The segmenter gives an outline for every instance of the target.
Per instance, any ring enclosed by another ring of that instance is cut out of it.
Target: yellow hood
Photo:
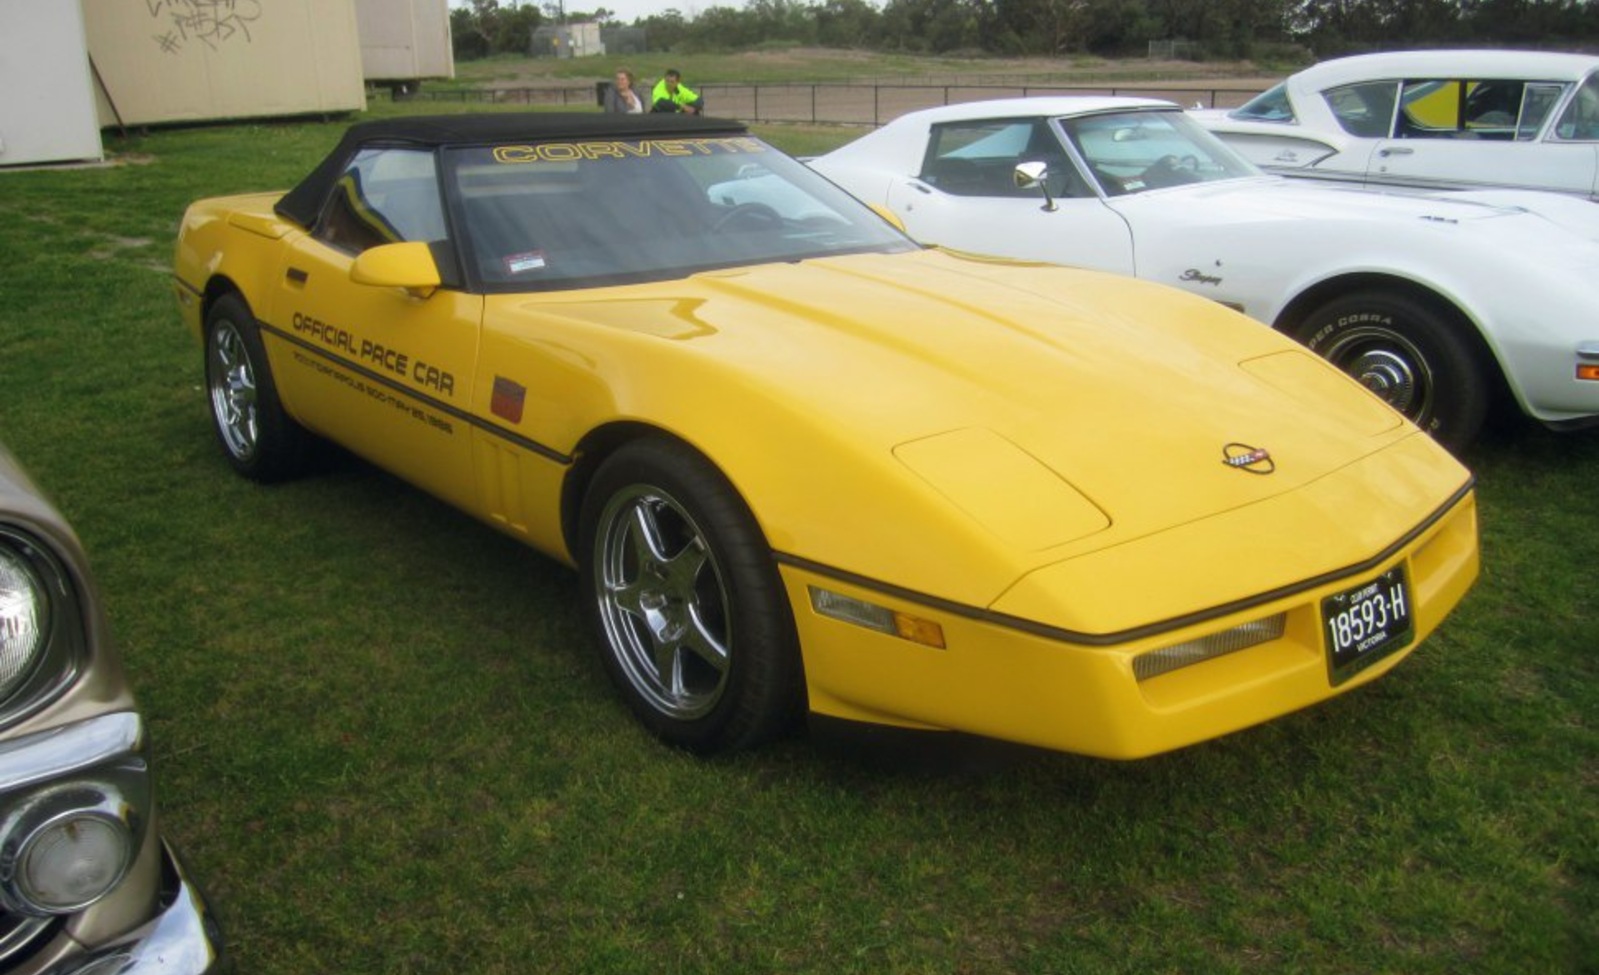
[[[571,303],[557,295],[504,298],[524,325],[530,312],[543,341],[583,346],[569,350],[617,415],[661,424],[694,443],[728,474],[754,509],[775,549],[785,555],[971,605],[986,606],[1033,570],[1295,492],[1418,432],[1356,384],[1286,339],[1234,312],[1171,289],[1091,272],[977,260],[931,251],[912,256],[864,256],[700,274],[686,280],[618,288]],[[1463,483],[1466,475],[1449,460],[1399,492],[1407,501],[1361,513],[1366,522],[1400,534]],[[1270,454],[1247,468],[1223,460],[1252,450]],[[1337,538],[1336,515],[1302,528]],[[632,348],[625,357],[606,354],[617,341]]]

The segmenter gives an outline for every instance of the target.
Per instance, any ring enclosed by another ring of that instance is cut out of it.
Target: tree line
[[[742,7],[712,5],[691,18],[675,8],[632,23],[647,30],[650,50],[685,52],[739,50],[765,45],[792,44],[926,54],[1056,55],[1087,54],[1106,56],[1145,54],[1149,40],[1186,40],[1193,56],[1204,58],[1256,58],[1290,46],[1307,49],[1319,57],[1399,46],[1475,46],[1552,48],[1578,50],[1599,48],[1599,0],[886,0],[880,5],[863,0],[744,0]],[[471,6],[450,11],[457,58],[467,59],[499,53],[527,53],[532,30],[564,20],[622,25],[604,6],[588,11],[493,0],[471,0]]]

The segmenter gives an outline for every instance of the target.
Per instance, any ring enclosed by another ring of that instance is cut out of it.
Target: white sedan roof
[[[1599,66],[1599,57],[1559,53],[1501,50],[1427,50],[1356,55],[1321,62],[1294,74],[1290,80],[1294,87],[1317,91],[1361,81],[1440,78],[1448,78],[1579,81]]]
[[[995,99],[953,104],[910,112],[900,118],[912,117],[932,123],[990,118],[1049,117],[1073,116],[1134,109],[1177,109],[1177,104],[1164,100],[1143,98],[1088,96],[1037,96],[1021,98]]]

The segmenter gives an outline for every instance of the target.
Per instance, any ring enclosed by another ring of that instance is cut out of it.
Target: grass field
[[[342,125],[306,123],[165,131],[113,146],[122,164],[93,170],[0,173],[0,435],[49,490],[85,539],[153,733],[165,828],[192,860],[221,913],[239,973],[729,973],[1590,972],[1599,970],[1599,674],[1596,669],[1599,437],[1506,424],[1465,458],[1479,476],[1485,570],[1475,593],[1428,644],[1386,679],[1318,709],[1177,754],[1121,765],[952,737],[824,728],[753,754],[708,763],[663,749],[636,727],[606,684],[579,619],[573,575],[353,460],[311,479],[265,489],[232,476],[211,439],[197,349],[179,328],[169,273],[171,241],[184,204],[202,195],[289,186],[335,141]],[[782,128],[768,134],[790,150],[812,153],[840,135]]]

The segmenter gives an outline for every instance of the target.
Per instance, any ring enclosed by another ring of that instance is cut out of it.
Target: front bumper
[[[108,944],[83,954],[73,955],[44,970],[43,975],[199,975],[216,970],[221,957],[222,941],[220,928],[177,854],[162,842],[162,882],[159,913],[145,924]]]
[[[1347,575],[1329,577],[1180,629],[1079,644],[1055,634],[901,592],[891,592],[791,562],[781,565],[803,650],[810,708],[820,715],[854,721],[956,731],[1104,758],[1141,758],[1219,737],[1340,695],[1380,677],[1407,656],[1461,600],[1479,572],[1475,499],[1469,491],[1397,549]],[[1409,642],[1352,678],[1333,679],[1321,606],[1326,598],[1402,567],[1410,580],[1415,629]],[[937,649],[823,616],[811,610],[809,591],[816,587],[936,624],[946,639]],[[1139,659],[1149,654],[1273,617],[1283,619],[1280,636],[1156,675],[1140,675]]]
[[[0,909],[4,938],[0,943],[0,966],[13,975],[195,975],[213,970],[220,956],[221,941],[218,927],[180,860],[157,834],[143,720],[136,711],[112,712],[0,743],[0,831],[12,856],[39,823],[81,811],[86,803],[98,811],[110,810],[135,845],[125,872],[109,891],[78,911],[54,915],[30,907],[4,857],[0,857]]]

